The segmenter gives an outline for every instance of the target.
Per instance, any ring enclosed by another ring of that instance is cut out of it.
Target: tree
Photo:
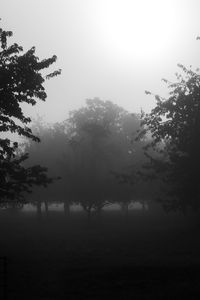
[[[116,201],[116,189],[119,184],[114,175],[117,171],[122,172],[123,168],[130,164],[130,154],[128,150],[132,149],[131,140],[131,135],[134,129],[132,125],[130,130],[130,124],[138,125],[139,121],[136,115],[132,116],[125,110],[110,101],[104,101],[98,98],[86,100],[86,105],[78,110],[71,112],[69,117],[65,123],[68,140],[74,159],[74,164],[71,165],[71,172],[69,178],[68,183],[72,180],[71,186],[75,187],[74,191],[80,191],[75,197],[90,217],[92,210],[99,212],[108,203]],[[124,197],[120,197],[121,201],[124,201]],[[68,161],[68,172],[70,165]]]
[[[167,83],[170,90],[169,97],[166,99],[154,94],[157,103],[149,114],[143,114],[142,119],[142,125],[145,127],[140,132],[138,139],[142,138],[148,132],[150,132],[152,139],[146,148],[146,152],[150,159],[154,170],[161,175],[167,190],[167,197],[163,198],[163,204],[166,209],[180,209],[184,211],[189,206],[195,209],[199,208],[199,200],[200,192],[199,188],[200,152],[200,76],[197,70],[188,69],[182,65],[179,65],[183,73],[181,74],[176,73],[177,82],[173,83],[163,80]],[[157,152],[157,158],[151,154],[148,154],[150,149]],[[151,94],[149,91],[145,93]]]
[[[32,128],[42,139],[42,143],[38,144],[33,142],[28,143],[27,150],[31,155],[29,162],[34,163],[38,161],[48,167],[49,176],[61,175],[61,180],[57,181],[49,187],[48,191],[44,191],[38,190],[41,199],[64,202],[66,215],[69,215],[69,208],[72,203],[80,204],[90,217],[91,211],[99,214],[102,208],[108,203],[114,203],[119,202],[121,205],[130,203],[134,196],[135,190],[135,184],[134,173],[141,163],[142,158],[141,151],[141,143],[132,142],[134,134],[139,127],[140,121],[138,115],[128,113],[127,111],[109,101],[104,101],[97,98],[92,99],[88,99],[85,106],[70,113],[68,119],[62,123],[50,127],[40,119],[32,123]],[[38,199],[36,191],[31,199]]]
[[[23,151],[29,153],[30,155],[29,159],[26,162],[26,168],[37,163],[41,164],[47,168],[47,175],[51,178],[57,178],[58,174],[60,180],[55,180],[46,190],[39,186],[34,188],[34,193],[27,198],[30,203],[37,206],[37,210],[39,215],[41,214],[41,206],[43,202],[45,206],[46,215],[48,215],[48,204],[53,202],[54,203],[61,203],[66,193],[65,188],[67,182],[63,183],[64,179],[62,169],[63,161],[60,161],[65,153],[65,159],[68,159],[69,153],[67,150],[66,134],[64,133],[61,125],[57,123],[55,124],[49,124],[45,122],[42,118],[38,116],[37,118],[32,120],[31,127],[32,132],[41,138],[41,143],[35,143],[34,141],[25,139],[23,145]]]
[[[0,143],[0,197],[1,201],[5,199],[15,200],[23,199],[23,192],[30,192],[32,185],[41,185],[45,186],[53,180],[46,176],[46,169],[38,165],[27,168],[23,167],[23,163],[28,157],[28,153],[19,154],[20,150],[17,140],[13,142],[9,137],[8,133],[21,135],[36,142],[40,141],[38,137],[33,134],[31,129],[28,125],[31,121],[30,117],[25,116],[21,106],[23,102],[34,106],[38,100],[45,101],[47,96],[45,91],[44,84],[45,79],[49,79],[60,74],[61,70],[57,70],[45,76],[42,73],[44,69],[48,69],[57,59],[55,55],[48,59],[40,60],[35,54],[35,46],[24,53],[23,48],[15,43],[8,46],[8,40],[12,35],[12,31],[6,31],[0,28],[0,130],[1,134]]]

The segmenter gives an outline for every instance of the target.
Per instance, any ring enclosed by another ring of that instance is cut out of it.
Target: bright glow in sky
[[[41,58],[46,58],[54,54],[58,56],[56,68],[62,68],[62,75],[46,83],[48,98],[46,102],[40,104],[35,107],[25,108],[29,114],[38,113],[45,116],[46,120],[51,122],[62,120],[66,117],[69,110],[78,108],[83,105],[86,98],[99,97],[104,100],[110,100],[133,112],[139,112],[141,107],[147,111],[151,109],[155,100],[145,95],[143,91],[148,90],[162,95],[166,90],[165,85],[161,83],[161,78],[175,79],[174,74],[177,70],[177,63],[199,67],[200,63],[199,57],[200,42],[195,40],[200,33],[200,20],[199,16],[200,6],[200,0],[67,0],[1,0],[1,9],[2,27],[13,31],[14,35],[12,42],[17,41],[26,50],[36,45],[36,54]]]
[[[97,33],[105,47],[105,51],[112,56],[113,56],[116,61],[128,64],[132,62],[143,64],[152,61],[155,63],[168,56],[175,42],[177,35],[181,33],[180,25],[184,26],[182,22],[183,15],[177,14],[178,10],[176,0],[172,2],[156,0],[142,0],[138,1],[124,0],[126,1],[113,0],[107,1],[103,0],[98,2],[97,14],[95,16]]]

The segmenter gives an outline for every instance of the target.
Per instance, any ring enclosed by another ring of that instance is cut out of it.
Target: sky
[[[175,81],[175,72],[179,71],[177,64],[181,63],[188,67],[192,65],[195,69],[200,66],[200,41],[195,40],[200,33],[200,0],[194,0],[58,0],[1,0],[1,28],[13,31],[13,36],[10,42],[16,42],[23,47],[25,51],[35,46],[37,56],[42,59],[56,54],[58,59],[52,70],[62,68],[62,75],[52,79],[45,83],[46,90],[48,97],[45,103],[39,103],[34,107],[24,106],[23,108],[28,115],[34,117],[38,114],[44,117],[47,122],[58,122],[64,120],[70,110],[77,109],[84,105],[85,99],[98,97],[104,100],[109,100],[123,107],[129,111],[138,113],[142,109],[148,113],[155,104],[155,99],[144,94],[146,89],[154,93],[165,96],[167,92],[166,85],[160,79],[165,78]]]

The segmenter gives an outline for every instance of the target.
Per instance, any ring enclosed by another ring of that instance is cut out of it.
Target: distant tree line
[[[50,126],[43,124],[41,117],[33,123],[32,130],[38,134],[43,142],[37,145],[33,142],[29,142],[26,149],[30,154],[29,163],[41,162],[47,166],[49,170],[49,176],[61,175],[61,180],[53,184],[45,191],[38,190],[32,198],[40,199],[40,205],[46,199],[50,202],[64,202],[65,211],[69,213],[69,206],[73,203],[80,204],[90,217],[92,211],[99,214],[102,208],[111,203],[118,203],[122,206],[128,206],[130,202],[139,198],[139,191],[137,187],[139,181],[139,177],[138,173],[145,159],[142,149],[144,142],[135,142],[134,138],[140,126],[140,117],[136,114],[131,114],[122,108],[110,101],[104,101],[98,98],[86,100],[86,105],[79,109],[70,112],[68,118],[63,122]]]

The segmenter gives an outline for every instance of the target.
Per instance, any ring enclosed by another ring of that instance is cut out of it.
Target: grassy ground
[[[17,299],[109,299],[164,299],[181,299],[184,295],[190,299],[200,299],[200,250],[199,231],[189,217],[185,219],[181,216],[162,215],[155,217],[149,213],[133,212],[129,215],[128,221],[123,218],[119,212],[105,212],[100,220],[93,219],[89,225],[86,216],[82,213],[73,213],[68,221],[61,212],[51,212],[48,219],[44,217],[40,222],[34,213],[28,213],[1,211],[0,216],[0,256],[6,255],[8,259],[7,276],[8,285],[7,292],[8,300]]]

